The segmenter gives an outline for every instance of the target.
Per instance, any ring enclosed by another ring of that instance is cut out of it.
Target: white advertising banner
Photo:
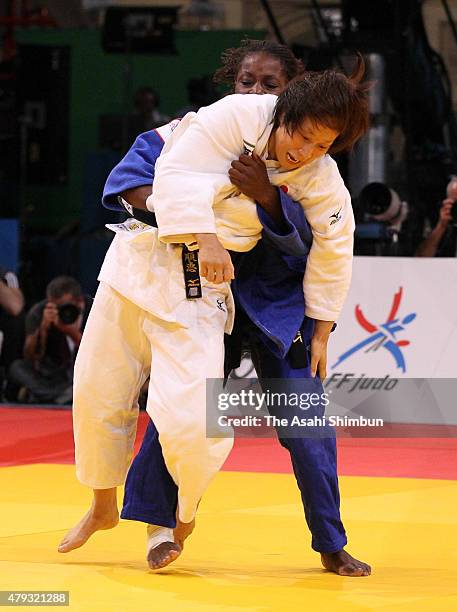
[[[457,378],[457,259],[423,258],[356,257],[354,263],[352,285],[336,329],[332,336],[329,344],[328,377],[333,373],[347,373],[359,378],[366,376],[374,377],[441,378]]]
[[[325,387],[332,400],[327,412],[336,415],[379,417],[390,423],[434,424],[457,427],[457,259],[424,258],[355,257],[351,288],[336,329],[330,337]],[[247,379],[255,377],[255,371],[249,358],[245,358],[235,374],[235,378]],[[442,435],[457,435],[453,430]],[[384,428],[381,435],[387,435]]]

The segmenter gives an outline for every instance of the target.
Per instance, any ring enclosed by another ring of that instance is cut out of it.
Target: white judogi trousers
[[[223,378],[224,336],[231,295],[227,285],[203,284],[203,298],[187,301],[179,307],[185,310],[186,326],[160,319],[119,293],[105,282],[101,282],[88,319],[75,364],[73,410],[77,476],[82,483],[95,489],[112,488],[123,484],[132,458],[138,412],[137,396],[146,378],[150,375],[147,410],[157,428],[167,468],[178,487],[179,518],[188,523],[194,518],[199,501],[213,477],[222,466],[233,445],[233,438],[207,438],[206,433],[206,378]],[[179,270],[180,254],[176,253],[176,263]]]

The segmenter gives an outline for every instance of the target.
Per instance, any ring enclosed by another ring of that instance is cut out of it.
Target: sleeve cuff
[[[158,236],[161,241],[168,244],[169,243],[174,244],[181,243],[192,244],[196,242],[195,234],[201,233],[216,234],[216,230],[215,225],[211,225],[203,226],[205,225],[196,226],[188,225],[184,227],[179,226],[168,228],[159,228]]]
[[[296,230],[293,225],[290,224],[286,218],[285,221],[285,227],[283,231],[280,230],[275,222],[269,214],[259,205],[257,205],[259,218],[261,222],[266,234],[273,237],[285,238],[289,238],[295,234],[297,234]]]
[[[319,309],[306,306],[305,313],[307,317],[318,320],[327,321],[331,321],[335,322],[338,319],[340,312]]]
[[[152,180],[148,182],[144,178],[137,180],[127,181],[121,185],[118,185],[114,188],[105,188],[102,198],[102,205],[106,208],[117,210],[121,210],[124,208],[120,204],[118,199],[123,192],[134,188],[147,186],[151,186]]]
[[[257,205],[257,210],[260,221],[263,227],[263,231],[264,237],[268,239],[279,250],[288,255],[299,256],[303,256],[308,253],[308,249],[304,244],[302,239],[295,225],[291,222],[287,213],[287,207],[285,204],[285,198],[291,199],[279,189],[281,209],[283,213],[284,221],[282,231],[277,225],[270,215],[259,205]],[[293,203],[297,206],[299,204]]]

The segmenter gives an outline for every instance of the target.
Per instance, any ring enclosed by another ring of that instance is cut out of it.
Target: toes
[[[356,575],[357,569],[357,568],[351,565],[344,565],[338,568],[338,573],[343,576],[352,576]]]
[[[342,567],[339,573],[342,575],[357,577],[365,576],[369,575],[369,568],[361,564],[349,564]]]
[[[81,540],[77,541],[68,541],[59,545],[58,550],[58,552],[65,553],[80,547],[85,543],[85,540],[81,541]]]
[[[367,576],[371,575],[371,567],[367,564],[352,557],[344,550],[334,554],[328,554],[322,553],[321,555],[322,563],[327,570],[342,576],[356,577]]]
[[[64,553],[69,552],[82,546],[86,543],[90,536],[93,535],[93,532],[86,533],[82,533],[73,535],[68,533],[61,542],[58,547],[58,552]]]
[[[355,560],[351,565],[351,567],[355,567],[358,572],[362,572],[357,575],[366,576],[371,574],[371,567],[367,564],[363,562]]]
[[[64,544],[66,545],[60,545],[58,548],[58,552],[63,553],[69,552],[75,547],[68,544]]]
[[[148,565],[152,570],[160,569],[168,565],[179,557],[181,550],[175,543],[165,542],[150,550],[147,556]]]
[[[160,569],[165,567],[171,563],[176,560],[179,555],[178,551],[169,551],[171,552],[159,558],[153,559],[149,559],[148,562],[150,569]]]
[[[71,544],[71,540],[68,538],[64,538],[61,542],[58,547],[58,552],[68,552],[70,549]]]

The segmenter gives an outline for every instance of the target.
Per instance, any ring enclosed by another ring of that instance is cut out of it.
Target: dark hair
[[[349,77],[342,73],[335,70],[327,70],[320,72],[308,72],[288,85],[278,98],[273,119],[273,130],[283,124],[289,133],[299,129],[305,119],[309,119],[316,124],[321,124],[338,132],[338,136],[329,150],[330,153],[336,153],[350,148],[367,130],[369,126],[369,114],[368,91],[371,83],[361,82],[365,72],[365,64],[362,56],[358,55],[357,65],[353,74]]]
[[[244,39],[241,43],[239,47],[226,49],[221,56],[222,65],[214,74],[213,80],[217,83],[225,84],[233,87],[242,62],[248,56],[253,54],[264,53],[278,59],[289,81],[296,77],[304,72],[304,66],[302,62],[295,57],[290,48],[284,45],[269,41],[264,40]]]
[[[60,299],[64,294],[69,294],[76,298],[82,297],[82,290],[80,284],[73,277],[67,276],[57,276],[47,285],[46,294],[48,299]]]

